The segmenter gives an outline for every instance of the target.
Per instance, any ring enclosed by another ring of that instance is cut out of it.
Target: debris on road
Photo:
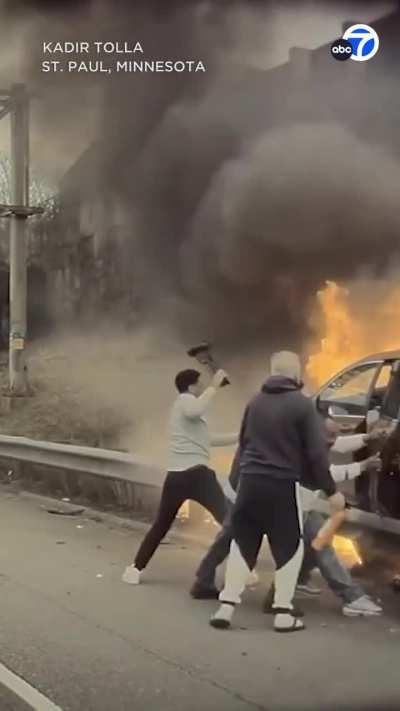
[[[80,507],[74,508],[70,506],[66,507],[65,506],[53,507],[48,508],[44,506],[42,506],[47,512],[54,515],[73,516],[79,516],[85,511],[85,507]]]

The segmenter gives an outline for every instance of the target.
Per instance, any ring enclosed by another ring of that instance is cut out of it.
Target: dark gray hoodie
[[[240,435],[240,476],[260,474],[276,478],[298,481],[311,488],[320,489],[329,496],[335,493],[336,487],[329,470],[329,458],[321,421],[310,398],[303,395],[301,391],[302,386],[293,380],[282,376],[271,376],[263,386],[261,391],[252,399],[247,407],[243,418]],[[239,461],[239,451],[235,460]]]

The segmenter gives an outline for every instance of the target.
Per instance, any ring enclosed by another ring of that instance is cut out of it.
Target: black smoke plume
[[[382,28],[382,54],[360,67],[356,62],[335,62],[329,54],[329,44],[309,56],[293,54],[290,62],[274,68],[274,51],[281,41],[279,17],[294,27],[300,15],[308,17],[309,36],[303,31],[300,43],[315,46],[317,5],[337,14],[338,31],[347,11],[356,12],[356,3],[198,2],[98,2],[20,2],[18,12],[11,3],[2,2],[6,28],[24,26],[26,33],[25,79],[37,88],[42,97],[41,119],[52,146],[68,134],[72,146],[86,132],[90,88],[101,89],[98,153],[103,163],[96,187],[100,195],[115,196],[123,207],[128,235],[123,248],[150,318],[163,314],[188,340],[204,336],[239,349],[267,342],[272,346],[299,346],[307,333],[307,315],[316,290],[327,279],[350,280],[364,269],[380,276],[397,259],[400,228],[397,187],[400,183],[398,124],[397,75],[400,57],[394,27],[400,28],[398,12]],[[76,76],[44,78],[38,74],[42,39],[140,40],[147,59],[203,59],[207,73],[118,75],[109,79]],[[363,11],[374,6],[380,3],[363,3]]]

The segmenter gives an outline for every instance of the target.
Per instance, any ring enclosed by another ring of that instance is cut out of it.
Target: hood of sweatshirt
[[[303,383],[299,383],[293,379],[279,375],[274,376],[270,376],[267,380],[262,387],[262,392],[269,393],[277,394],[287,392],[301,390],[303,387]]]

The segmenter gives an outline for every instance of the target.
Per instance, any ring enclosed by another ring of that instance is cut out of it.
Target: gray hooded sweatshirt
[[[271,376],[263,386],[261,390],[250,402],[244,414],[240,435],[240,476],[263,475],[275,478],[298,481],[312,489],[321,489],[328,497],[336,492],[336,486],[329,469],[329,462],[326,441],[321,424],[321,419],[318,415],[310,398],[301,393],[302,386],[293,380],[280,376]]]

